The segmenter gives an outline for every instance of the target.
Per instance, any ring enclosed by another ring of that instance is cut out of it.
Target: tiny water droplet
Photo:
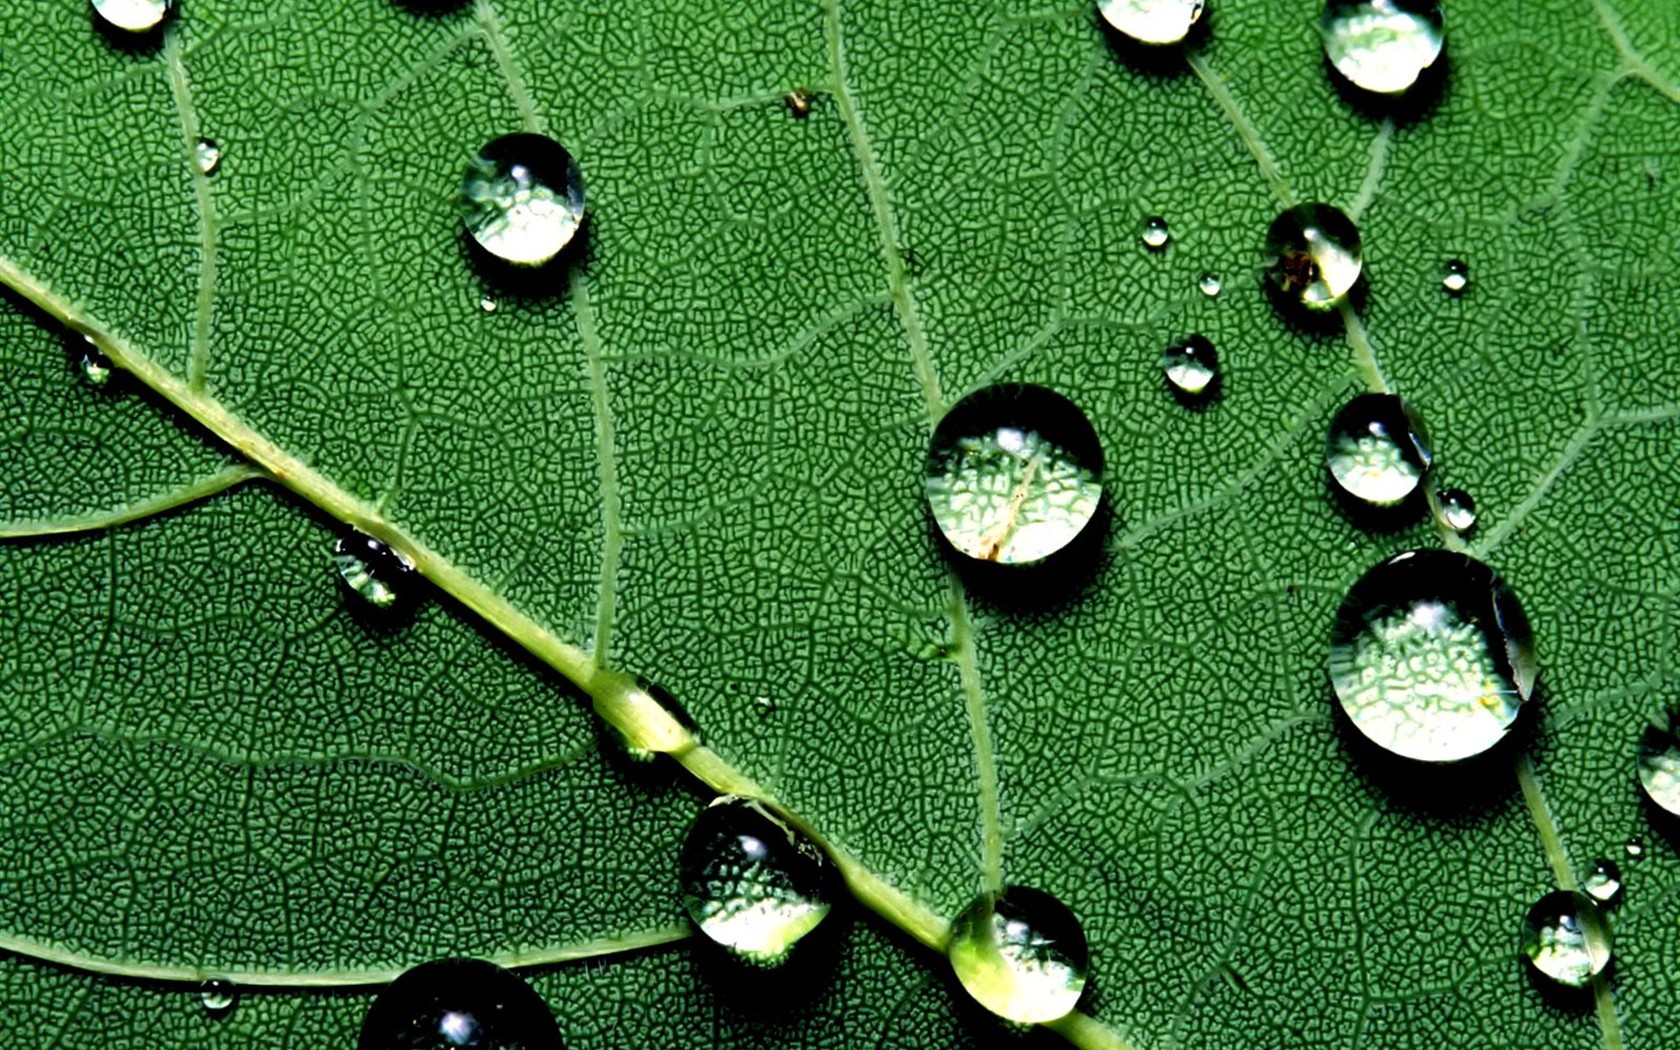
[[[1194,334],[1179,342],[1171,345],[1163,352],[1162,369],[1167,380],[1176,391],[1193,398],[1207,394],[1220,375],[1217,351],[1213,343],[1201,334]]]
[[[233,983],[223,980],[210,980],[202,983],[200,987],[200,998],[204,1009],[212,1016],[222,1016],[231,1011],[237,1002],[237,992]]]
[[[1442,287],[1446,294],[1454,298],[1460,297],[1467,291],[1469,284],[1469,269],[1467,264],[1460,260],[1454,259],[1446,262],[1441,282]]]
[[[790,114],[796,119],[804,119],[810,115],[813,99],[813,94],[808,88],[797,88],[784,94],[784,103]]]
[[[1434,459],[1426,430],[1417,415],[1394,394],[1361,394],[1347,403],[1333,419],[1326,438],[1326,462],[1330,475],[1339,488],[1355,500],[1374,507],[1392,507],[1402,502],[1417,490]]]
[[[198,170],[205,175],[212,174],[217,168],[222,158],[222,150],[215,141],[207,138],[200,138],[194,146],[194,162]]]
[[[1595,860],[1591,870],[1583,882],[1583,890],[1594,899],[1604,905],[1613,905],[1618,902],[1623,888],[1620,870],[1614,861],[1602,857]]]
[[[1651,802],[1669,814],[1680,817],[1680,711],[1666,718],[1665,724],[1648,726],[1640,740],[1637,755],[1637,772],[1641,787]]]
[[[781,963],[797,943],[820,924],[832,908],[835,892],[832,864],[819,847],[756,801],[738,796],[722,796],[696,817],[682,848],[678,869],[684,906],[705,936],[747,961],[764,967]]]
[[[1087,941],[1077,917],[1059,899],[1036,889],[1011,885],[999,895],[983,894],[954,921],[948,952],[953,970],[966,991],[980,1004],[999,1017],[1021,1024],[1047,1023],[1064,1016],[1075,1008],[1086,983],[1089,959]]]
[[[638,710],[637,723],[650,727],[664,722],[664,729],[655,729],[641,740],[633,740],[612,722],[603,719],[603,723],[620,746],[624,756],[636,763],[651,763],[661,754],[671,752],[702,740],[699,728],[688,710],[664,688],[644,677],[637,676],[625,694],[626,706]]]
[[[344,583],[351,591],[376,608],[391,609],[411,595],[418,573],[410,560],[381,541],[360,532],[350,532],[340,537],[335,544],[334,561]]]
[[[1204,272],[1198,279],[1197,285],[1202,294],[1210,298],[1216,297],[1221,293],[1222,285],[1218,276],[1210,272]]]
[[[471,959],[447,959],[424,963],[405,972],[378,995],[365,1016],[356,1045],[359,1050],[561,1050],[562,1043],[554,1015],[541,997],[522,978],[492,963]]]
[[[1475,501],[1466,491],[1456,488],[1446,488],[1439,493],[1440,513],[1442,522],[1450,529],[1459,534],[1465,534],[1475,529],[1478,519]]]
[[[579,168],[565,147],[544,135],[520,133],[499,137],[486,144],[465,170],[460,203],[463,225],[477,244],[495,258],[517,266],[539,266],[552,260],[572,241],[584,219],[584,191]]]
[[[1098,7],[1102,18],[1117,31],[1140,43],[1155,45],[1173,44],[1182,41],[1201,17],[1205,6],[1203,0],[1100,0]]]
[[[1644,842],[1642,838],[1636,836],[1629,839],[1625,845],[1625,853],[1631,858],[1637,858],[1643,855],[1644,849]]]
[[[77,350],[73,351],[74,365],[83,380],[93,387],[102,389],[107,386],[114,371],[114,364],[94,346],[91,340],[86,340],[85,344]]]
[[[1358,88],[1377,94],[1397,94],[1408,90],[1437,59],[1444,45],[1444,21],[1439,4],[1433,0],[1329,0],[1321,17],[1320,27],[1326,54],[1335,70]]]
[[[971,559],[1011,565],[1036,564],[1068,547],[1094,518],[1101,499],[1102,450],[1095,431],[1082,411],[1061,395],[1039,386],[1011,384],[982,389],[962,399],[941,419],[932,436],[926,467],[925,489],[934,521],[953,549]]]
[[[498,304],[495,299],[487,295],[481,297],[479,304],[481,311],[485,313],[493,313],[498,309]]]
[[[1146,219],[1142,227],[1140,235],[1141,242],[1152,251],[1163,251],[1171,242],[1171,232],[1167,222],[1163,217],[1156,216]]]
[[[1353,221],[1337,207],[1321,203],[1306,203],[1286,209],[1273,222],[1267,232],[1264,263],[1269,279],[1288,301],[1311,311],[1328,311],[1339,305],[1356,284],[1362,271],[1362,241]]]
[[[145,34],[157,29],[172,12],[174,7],[174,0],[92,0],[92,9],[102,22],[116,30],[133,34]]]
[[[1584,894],[1560,890],[1542,896],[1528,911],[1523,922],[1521,943],[1523,955],[1541,976],[1559,985],[1570,988],[1584,987],[1609,964],[1611,956],[1611,938],[1609,928],[1597,903]]]
[[[1421,762],[1451,763],[1483,754],[1506,738],[1533,692],[1536,670],[1530,626],[1514,594],[1490,567],[1466,555],[1440,550],[1412,550],[1380,562],[1353,585],[1338,609],[1329,648],[1329,671],[1341,708],[1355,729],[1385,752]]]

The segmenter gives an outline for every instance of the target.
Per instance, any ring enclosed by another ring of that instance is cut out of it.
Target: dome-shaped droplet
[[[1419,762],[1449,763],[1483,754],[1506,738],[1533,692],[1536,670],[1530,626],[1516,598],[1502,579],[1483,563],[1465,555],[1441,550],[1412,550],[1387,559],[1366,573],[1348,592],[1337,613],[1330,644],[1329,671],[1340,705],[1355,729],[1386,752]]]
[[[1478,520],[1475,501],[1466,491],[1456,488],[1446,488],[1439,493],[1440,515],[1441,521],[1446,527],[1459,534],[1466,534],[1474,529]]]
[[[215,141],[207,138],[200,138],[194,146],[194,164],[201,173],[207,175],[214,173],[222,158],[222,150]]]
[[[1421,421],[1399,398],[1391,394],[1367,394],[1354,397],[1333,418],[1326,440],[1326,462],[1330,475],[1338,487],[1353,499],[1373,507],[1393,507],[1416,492],[1433,461],[1432,447]]]
[[[379,994],[364,1018],[356,1050],[561,1050],[562,1043],[554,1017],[545,1002],[522,978],[492,963],[468,959],[449,959],[425,963],[408,970]]]
[[[1606,858],[1599,858],[1594,861],[1592,868],[1582,883],[1582,888],[1585,893],[1603,905],[1610,906],[1618,902],[1623,888],[1621,873],[1615,862]]]
[[[494,298],[488,295],[483,295],[479,301],[479,308],[484,313],[494,313],[498,308],[498,303]]]
[[[1597,903],[1585,894],[1559,890],[1546,894],[1530,908],[1523,922],[1521,945],[1523,955],[1541,976],[1559,985],[1570,988],[1584,987],[1607,966],[1611,958],[1611,938],[1608,926]]]
[[[1188,397],[1196,398],[1208,393],[1219,376],[1219,367],[1217,351],[1212,342],[1199,333],[1169,346],[1162,355],[1162,367],[1165,377],[1175,390]]]
[[[172,12],[174,5],[173,0],[92,0],[92,8],[96,16],[108,26],[123,33],[145,34],[156,30]]]
[[[1204,272],[1198,279],[1197,286],[1199,291],[1205,296],[1211,298],[1217,297],[1222,292],[1222,284],[1219,277],[1211,272]]]
[[[1358,88],[1377,94],[1395,94],[1407,91],[1438,58],[1444,43],[1444,22],[1439,4],[1433,0],[1328,0],[1321,18],[1321,32],[1326,53],[1335,70]]]
[[[1467,291],[1469,284],[1469,269],[1467,264],[1461,260],[1454,259],[1448,261],[1445,265],[1441,280],[1442,289],[1448,295],[1454,298],[1460,297]]]
[[[1038,386],[1012,384],[983,389],[964,398],[941,419],[932,436],[926,470],[926,492],[934,521],[953,549],[967,558],[1010,565],[1037,564],[1069,546],[1094,518],[1100,502],[1103,455],[1097,435],[1083,412],[1060,394]]]
[[[1637,755],[1637,769],[1640,785],[1651,802],[1668,813],[1680,817],[1680,713],[1669,717],[1664,724],[1649,726],[1640,739]]]
[[[487,143],[466,169],[461,192],[461,214],[466,229],[477,244],[497,259],[518,266],[538,266],[550,261],[572,241],[583,221],[585,202],[580,170],[567,150],[554,140],[539,134],[521,133],[500,137]]]
[[[1274,220],[1267,233],[1264,264],[1269,278],[1286,300],[1314,312],[1334,309],[1354,287],[1362,272],[1362,242],[1355,224],[1339,208],[1323,203],[1306,203],[1287,209]]]
[[[684,907],[704,935],[746,961],[771,967],[783,961],[795,944],[817,927],[831,910],[835,889],[831,862],[819,847],[755,800],[724,795],[699,814],[690,829],[681,852],[679,874]]]
[[[1035,889],[1016,886],[1006,888],[1001,895],[982,894],[954,921],[948,952],[954,972],[967,992],[985,1008],[1004,1019],[1022,1024],[1047,1023],[1073,1011],[1087,981],[1088,949],[1082,926],[1072,912],[1055,897]]]
[[[1140,233],[1140,239],[1144,246],[1153,251],[1162,251],[1170,244],[1171,236],[1169,225],[1165,219],[1155,215],[1145,220]]]
[[[340,537],[334,548],[334,561],[345,584],[351,591],[376,608],[387,609],[397,606],[411,596],[419,575],[410,560],[381,541],[359,532],[351,532]]]
[[[205,1011],[213,1017],[223,1016],[232,1011],[237,1002],[237,990],[231,982],[223,980],[210,980],[202,983],[200,987],[200,1000]]]
[[[1182,41],[1201,17],[1205,6],[1203,0],[1100,0],[1098,7],[1102,18],[1117,31],[1140,43],[1155,45],[1173,44]]]
[[[1637,858],[1642,856],[1644,852],[1645,846],[1643,839],[1636,836],[1627,840],[1624,847],[1626,855],[1631,858]]]

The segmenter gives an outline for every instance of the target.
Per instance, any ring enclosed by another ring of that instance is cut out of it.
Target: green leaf
[[[704,792],[628,773],[604,751],[580,691],[614,697],[597,664],[664,684],[697,719],[711,748],[684,758],[721,781],[747,776],[870,874],[862,895],[925,942],[982,887],[988,868],[1060,896],[1084,919],[1094,958],[1090,1014],[1137,1047],[1662,1046],[1680,1020],[1677,841],[1640,809],[1631,753],[1644,722],[1680,701],[1680,357],[1668,351],[1680,264],[1680,15],[1656,0],[1451,4],[1442,96],[1391,123],[1337,93],[1321,62],[1313,3],[1216,2],[1193,70],[1111,45],[1086,5],[653,1],[599,12],[511,0],[428,14],[391,3],[190,4],[152,50],[111,47],[78,5],[27,0],[0,18],[0,277],[42,308],[0,309],[0,532],[87,529],[0,544],[0,936],[6,1026],[73,1045],[350,1045],[369,991],[306,987],[369,981],[438,954],[601,958],[537,971],[571,1046],[989,1045],[998,1039],[937,958],[873,916],[842,929],[827,960],[768,997],[691,944],[619,951],[679,924],[673,856]],[[1472,491],[1483,515],[1471,548],[1511,581],[1535,625],[1544,681],[1529,795],[1501,774],[1447,812],[1355,763],[1333,724],[1323,656],[1331,615],[1350,582],[1391,551],[1444,542],[1427,523],[1375,535],[1344,519],[1324,492],[1320,445],[1330,415],[1376,372],[1430,422],[1443,481]],[[964,392],[1001,379],[1046,383],[1082,404],[1104,439],[1114,517],[1090,584],[1065,606],[1025,611],[961,591],[931,541],[919,479],[931,419]],[[461,251],[454,200],[464,162],[489,137],[543,126],[579,157],[591,197],[587,252],[546,296],[488,284]],[[1292,324],[1262,294],[1258,247],[1281,202],[1256,158],[1271,158],[1287,191],[1359,212],[1370,290],[1348,335]],[[1544,998],[1515,956],[1526,905],[1602,853],[1624,861],[1615,971],[1595,1010]],[[346,606],[330,565],[338,518],[409,546],[439,592],[394,630]],[[1203,413],[1177,406],[1156,371],[1161,346],[1199,330],[1220,347],[1225,396]],[[136,375],[101,392],[75,382],[54,317],[88,331]],[[213,1020],[186,979],[204,973],[270,985]],[[1172,247],[1151,255],[1136,235],[1149,214],[1172,222]],[[1455,301],[1438,284],[1447,259],[1469,261],[1471,290]],[[214,175],[194,175],[189,156],[200,134],[223,147]],[[798,120],[783,95],[805,88],[812,111]]]

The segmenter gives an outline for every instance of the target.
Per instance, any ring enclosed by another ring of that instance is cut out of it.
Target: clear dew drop
[[[1421,420],[1397,396],[1390,394],[1363,394],[1349,401],[1333,419],[1326,437],[1326,463],[1331,478],[1345,494],[1360,503],[1374,507],[1392,507],[1406,500],[1418,489],[1433,462],[1432,448]]]
[[[1420,762],[1451,763],[1483,754],[1507,738],[1532,694],[1537,670],[1530,626],[1513,592],[1492,569],[1470,556],[1441,550],[1412,550],[1382,561],[1355,583],[1341,603],[1332,630],[1328,670],[1342,710],[1357,731],[1385,752]]]
[[[76,371],[86,383],[97,389],[103,389],[108,385],[115,369],[113,363],[88,340],[82,346],[73,352],[73,363]]]
[[[93,0],[92,8],[96,16],[105,24],[118,31],[133,34],[146,34],[158,29],[173,10],[173,0]]]
[[[470,959],[447,959],[424,963],[405,972],[378,995],[365,1016],[356,1046],[361,1050],[559,1050],[563,1046],[555,1018],[544,1000],[520,977],[492,963]]]
[[[1680,817],[1680,711],[1666,718],[1665,724],[1649,726],[1642,735],[1638,747],[1636,764],[1639,783],[1644,793],[1653,804],[1669,814]]]
[[[1463,261],[1455,259],[1448,261],[1445,265],[1441,281],[1442,290],[1451,298],[1459,298],[1468,290],[1470,278],[1468,265]]]
[[[494,313],[498,308],[498,304],[495,299],[487,295],[480,297],[479,304],[480,310],[484,313]]]
[[[756,801],[738,796],[722,796],[698,815],[687,835],[679,859],[679,878],[684,906],[702,934],[744,960],[762,966],[774,966],[785,960],[795,945],[821,923],[833,907],[835,880],[830,861],[819,847]]]
[[[207,138],[200,138],[194,146],[194,163],[200,173],[207,175],[214,173],[218,167],[222,158],[222,150],[215,141]]]
[[[1213,343],[1202,335],[1196,334],[1170,346],[1163,352],[1162,361],[1163,374],[1174,390],[1188,397],[1198,398],[1210,393],[1219,375],[1219,365],[1217,351]]]
[[[1143,245],[1152,251],[1158,252],[1163,250],[1171,243],[1171,234],[1169,225],[1165,219],[1158,216],[1146,218],[1140,232],[1140,239]]]
[[[1569,988],[1585,987],[1606,968],[1611,958],[1611,938],[1608,925],[1597,902],[1584,894],[1560,890],[1546,894],[1529,909],[1522,925],[1521,952],[1539,975],[1558,985]]]
[[[213,1017],[223,1016],[232,1011],[237,1002],[237,990],[231,982],[223,980],[210,980],[202,983],[199,990],[201,1003],[206,1013]]]
[[[1077,917],[1055,897],[1035,889],[1012,885],[999,895],[985,894],[975,900],[953,923],[948,953],[955,974],[969,995],[996,1016],[1021,1024],[1046,1023],[1064,1016],[1076,1007],[1087,980],[1089,956],[1085,935]]]
[[[1270,225],[1266,239],[1264,264],[1269,279],[1287,301],[1315,313],[1336,308],[1354,287],[1362,272],[1362,241],[1356,226],[1342,210],[1324,203],[1306,203],[1286,209]]]
[[[1007,565],[1034,565],[1069,547],[1093,519],[1101,502],[1103,455],[1097,435],[1083,412],[1061,395],[1040,386],[1011,384],[982,389],[962,399],[941,419],[932,436],[926,467],[925,489],[933,519],[953,550],[970,559]]]
[[[1466,491],[1456,488],[1446,488],[1439,493],[1440,515],[1441,522],[1448,528],[1461,535],[1466,534],[1475,529],[1478,519],[1475,501]]]
[[[1624,847],[1626,855],[1631,858],[1638,858],[1643,855],[1645,847],[1643,839],[1636,836],[1627,840]]]
[[[1439,56],[1444,44],[1444,22],[1439,4],[1431,0],[1329,0],[1322,14],[1320,28],[1327,57],[1336,71],[1359,89],[1377,94],[1398,94],[1410,89]]]
[[[418,573],[410,560],[381,541],[359,532],[351,532],[340,537],[335,545],[333,558],[344,584],[355,594],[375,608],[392,610],[410,597],[417,582]]]
[[[1620,870],[1614,861],[1601,857],[1594,861],[1592,868],[1582,883],[1583,891],[1602,905],[1611,906],[1619,902],[1623,886]]]
[[[1140,43],[1154,45],[1174,44],[1183,40],[1202,16],[1205,5],[1203,0],[1100,0],[1098,7],[1100,15],[1113,29]]]
[[[1198,278],[1197,287],[1204,296],[1211,298],[1217,297],[1222,292],[1222,285],[1218,276],[1210,272],[1205,272]]]
[[[460,206],[463,223],[471,238],[490,255],[514,266],[539,267],[556,257],[573,239],[584,221],[584,191],[579,168],[565,147],[544,135],[520,133],[500,137],[486,144],[468,166],[463,179]]]

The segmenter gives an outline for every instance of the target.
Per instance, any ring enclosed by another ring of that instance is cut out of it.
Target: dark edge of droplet
[[[127,30],[113,24],[100,15],[91,0],[88,0],[87,10],[96,32],[115,52],[134,58],[149,58],[155,56],[161,49],[166,30],[178,16],[180,3],[176,0],[168,4],[164,16],[156,26],[139,32]]]
[[[1516,961],[1523,971],[1530,988],[1537,994],[1546,1008],[1571,1017],[1577,1017],[1590,1013],[1594,1008],[1594,990],[1592,981],[1581,987],[1572,987],[1554,980],[1540,971],[1526,955],[1521,946],[1522,931],[1527,922],[1527,911],[1558,892],[1570,896],[1577,907],[1584,903],[1596,909],[1600,921],[1611,938],[1610,957],[1599,979],[1609,980],[1616,970],[1617,954],[1614,949],[1614,935],[1608,911],[1583,891],[1552,890],[1546,893],[1525,908],[1517,923],[1518,939]]]
[[[1420,122],[1433,115],[1447,99],[1452,59],[1450,38],[1446,38],[1437,59],[1421,72],[1416,82],[1405,91],[1394,94],[1367,91],[1346,78],[1325,54],[1322,61],[1332,87],[1341,101],[1360,117],[1376,122],[1393,120],[1397,128],[1404,128]]]
[[[1213,375],[1207,386],[1201,392],[1193,393],[1180,387],[1165,375],[1165,368],[1161,369],[1163,383],[1180,406],[1193,412],[1200,413],[1210,408],[1224,396],[1224,373],[1223,364],[1217,346],[1209,339],[1200,333],[1193,333],[1169,345],[1168,350],[1183,346],[1193,341],[1201,341],[1207,345],[1210,356],[1210,365]]]
[[[1659,741],[1664,737],[1680,736],[1680,708],[1652,717],[1641,730],[1630,755],[1634,788],[1649,827],[1675,850],[1680,853],[1680,814],[1675,814],[1658,804],[1645,789],[1638,767],[1638,759],[1650,740]],[[1647,841],[1646,850],[1651,847]]]
[[[514,1031],[501,1030],[503,1035],[514,1034],[519,1037],[518,1045],[529,1050],[559,1050],[563,1045],[555,1015],[547,1003],[523,976],[484,960],[462,957],[433,960],[410,968],[379,993],[365,1013],[356,1044],[357,1050],[391,1050],[412,1045],[414,1007],[448,1007],[450,995],[463,990],[487,990],[491,993],[483,1004],[461,1004],[490,1006],[494,1021],[514,1025]]]
[[[1189,74],[1190,70],[1184,56],[1184,51],[1202,48],[1211,35],[1216,3],[1210,0],[1204,6],[1201,16],[1192,26],[1184,39],[1176,43],[1157,45],[1136,40],[1112,26],[1102,17],[1098,3],[1091,3],[1090,16],[1109,49],[1135,74],[1154,80],[1170,80]]]
[[[483,281],[495,291],[510,296],[529,299],[551,298],[563,295],[568,288],[570,272],[575,267],[587,267],[594,255],[589,244],[594,213],[586,207],[579,226],[571,240],[551,259],[539,265],[528,266],[511,263],[496,256],[480,245],[460,220],[456,219],[457,241],[464,259]]]
[[[446,16],[465,10],[469,5],[469,0],[391,0],[395,6],[412,15],[429,18]]]
[[[358,531],[339,525],[332,549],[334,559],[338,556],[341,546],[351,546],[350,553],[364,561],[373,575],[392,588],[397,597],[387,606],[376,606],[352,588],[339,570],[335,560],[329,565],[343,599],[343,604],[355,621],[370,633],[385,635],[403,631],[413,622],[417,609],[431,593],[429,582],[414,568],[381,541]]]

